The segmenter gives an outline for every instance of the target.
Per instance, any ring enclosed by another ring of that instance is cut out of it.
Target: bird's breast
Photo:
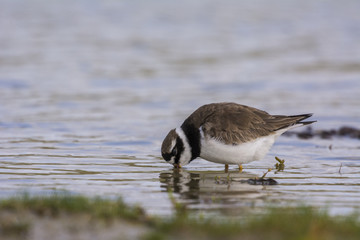
[[[237,144],[226,144],[216,139],[209,137],[207,137],[202,134],[201,137],[201,152],[200,157],[209,161],[217,163],[230,164],[237,164],[237,165],[253,161],[262,159],[266,154],[274,143],[276,138],[275,134],[263,137],[258,138],[254,140],[243,143]]]

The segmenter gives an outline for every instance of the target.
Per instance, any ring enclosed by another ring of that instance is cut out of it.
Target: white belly
[[[228,164],[236,164],[238,165],[249,162],[262,159],[267,153],[279,135],[277,134],[273,134],[268,136],[258,138],[258,139],[241,144],[237,145],[227,145],[223,143],[212,138],[204,138],[202,134],[201,139],[201,152],[200,157],[209,161],[217,163]]]

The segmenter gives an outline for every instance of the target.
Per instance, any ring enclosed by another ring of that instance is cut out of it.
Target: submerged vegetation
[[[279,172],[284,170],[285,168],[285,160],[279,158],[275,156],[275,158],[277,162],[275,165],[276,170],[279,171]]]
[[[85,234],[96,231],[96,235],[101,239],[131,239],[136,238],[147,239],[259,239],[357,239],[360,235],[360,224],[359,213],[347,216],[331,216],[324,211],[320,211],[309,207],[294,207],[268,208],[265,214],[254,215],[239,219],[220,220],[216,219],[191,217],[187,213],[186,207],[176,202],[175,198],[169,193],[170,200],[174,204],[175,214],[170,217],[155,217],[149,216],[139,207],[132,207],[125,204],[121,199],[115,200],[108,200],[97,198],[88,198],[81,196],[57,195],[45,197],[32,197],[26,196],[0,200],[0,239],[36,239],[33,229],[43,221],[44,226],[40,226],[41,231],[53,231],[60,228],[50,228],[51,224],[62,224],[61,235],[62,239],[74,239],[74,233],[80,239],[79,234]],[[48,232],[47,235],[57,236],[58,232]],[[110,235],[112,230],[114,234]]]

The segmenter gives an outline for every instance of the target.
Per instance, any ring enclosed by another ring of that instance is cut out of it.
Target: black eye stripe
[[[178,164],[180,159],[180,157],[182,153],[184,150],[184,145],[182,139],[179,137],[177,137],[176,144],[175,146],[176,150],[175,163]]]
[[[173,148],[171,154],[172,156],[176,156],[177,154],[177,146],[173,146],[175,147]]]
[[[176,144],[173,149],[172,149],[170,153],[168,152],[162,152],[162,156],[166,161],[170,161],[173,156],[174,158],[174,163],[178,164],[182,153],[184,150],[184,145],[182,139],[179,137],[177,137],[176,142]]]
[[[171,161],[170,160],[172,156],[171,154],[167,153],[162,153],[162,157],[167,161]]]

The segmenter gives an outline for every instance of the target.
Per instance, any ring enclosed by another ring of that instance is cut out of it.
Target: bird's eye
[[[178,148],[174,147],[171,153],[172,156],[176,156],[177,154],[177,149]]]

